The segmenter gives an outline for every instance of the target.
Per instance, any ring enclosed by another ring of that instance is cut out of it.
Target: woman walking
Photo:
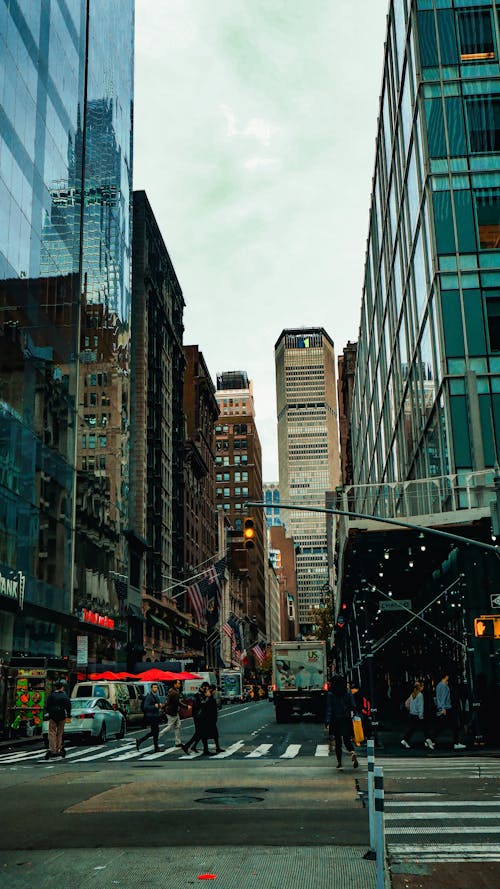
[[[405,703],[405,707],[408,713],[408,724],[407,729],[401,741],[401,745],[409,750],[410,746],[410,740],[415,732],[420,729],[423,731],[425,745],[433,749],[432,741],[426,737],[426,724],[424,721],[425,705],[423,692],[424,686],[421,681],[417,681],[410,695]]]
[[[337,762],[337,769],[342,769],[342,741],[350,754],[353,768],[358,768],[358,761],[354,752],[352,741],[353,728],[352,723],[352,717],[355,712],[355,706],[353,696],[347,689],[346,679],[342,676],[336,675],[331,681],[326,703],[326,722],[329,728],[330,742],[334,739]]]

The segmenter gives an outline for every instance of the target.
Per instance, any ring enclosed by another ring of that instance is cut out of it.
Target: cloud
[[[278,158],[273,158],[261,157],[257,156],[247,159],[244,164],[245,168],[252,170],[256,169],[260,167],[272,167],[278,164]]]

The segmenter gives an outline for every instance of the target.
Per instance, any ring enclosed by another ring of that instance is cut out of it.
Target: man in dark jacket
[[[150,692],[145,697],[143,703],[143,710],[146,722],[150,727],[150,731],[141,738],[136,739],[136,747],[138,751],[142,743],[151,737],[153,738],[154,748],[154,752],[159,752],[160,748],[158,743],[159,735],[159,730],[161,710],[161,703],[158,694],[158,683],[152,683]]]
[[[334,739],[337,762],[337,769],[342,769],[342,741],[350,753],[353,767],[358,768],[358,762],[351,739],[353,731],[352,722],[352,717],[355,712],[355,704],[352,693],[348,691],[345,677],[336,674],[332,679],[327,696],[325,722],[329,727],[330,739]]]
[[[209,697],[209,682],[203,682],[200,687],[194,698],[192,712],[195,730],[193,736],[185,745],[181,745],[184,752],[188,754],[190,748],[194,751],[199,740],[203,741],[203,755],[210,755],[208,747],[208,738],[207,729],[209,717],[209,711],[207,708]]]
[[[181,737],[180,704],[180,695],[181,681],[176,679],[168,693],[164,709],[167,717],[167,726],[161,731],[162,736],[173,727],[175,730],[175,744],[178,748],[182,746]]]
[[[60,679],[55,682],[55,688],[48,696],[46,704],[49,719],[48,734],[49,748],[45,756],[45,760],[60,755],[63,759],[66,754],[63,744],[64,728],[66,719],[71,717],[71,703],[69,698],[64,689],[64,682]]]

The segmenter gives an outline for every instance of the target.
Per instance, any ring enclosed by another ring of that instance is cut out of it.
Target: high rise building
[[[264,483],[263,488],[263,499],[266,505],[265,508],[265,516],[267,527],[269,528],[286,522],[282,519],[279,508],[280,496],[279,485],[274,482],[270,483]]]
[[[0,649],[11,654],[64,658],[69,667],[76,665],[76,635],[82,637],[81,662],[114,662],[125,648],[124,607],[127,594],[128,558],[126,543],[128,492],[129,362],[134,0],[54,0],[50,3],[0,3],[0,442],[0,572],[14,595],[0,593]]]
[[[264,560],[264,519],[261,512],[254,515],[255,527],[255,547],[247,553],[243,547],[244,502],[255,500],[262,501],[262,459],[261,446],[256,424],[252,382],[244,371],[218,373],[216,397],[219,408],[219,421],[216,427],[216,508],[227,516],[235,533],[233,539],[233,550],[238,549],[237,539],[241,539],[241,548],[238,566],[248,572],[247,600],[245,604],[245,613],[263,635],[266,629],[265,609]]]
[[[131,459],[130,531],[131,565],[133,551],[137,549],[138,538],[146,543],[143,576],[139,585],[146,616],[144,627],[144,645],[147,658],[156,660],[183,649],[188,620],[182,613],[183,597],[173,598],[178,592],[174,581],[183,579],[184,551],[183,459],[184,435],[183,385],[185,362],[182,340],[184,300],[181,287],[145,191],[135,191],[134,199],[132,302]]]
[[[491,543],[490,500],[494,499],[493,470],[500,452],[500,149],[498,117],[500,111],[499,26],[497,3],[458,0],[390,2],[381,96],[351,418],[353,484],[345,494],[351,510],[401,519],[425,526],[451,526],[450,531]],[[464,669],[460,640],[472,637],[474,616],[490,608],[490,596],[499,586],[498,558],[475,547],[458,544],[450,557],[449,544],[420,532],[389,532],[378,524],[363,525],[364,547],[360,547],[359,524],[355,519],[342,529],[339,584],[348,613],[356,590],[363,598],[368,584],[378,588],[372,607],[374,618],[385,593],[404,594],[416,610],[425,606],[427,620],[439,630],[427,629],[422,649],[422,629],[413,623],[407,633],[394,636],[393,648],[381,648],[380,658],[398,655],[398,674],[415,669],[415,657],[425,658],[427,669],[438,671],[454,660],[458,669]],[[489,645],[480,643],[474,656],[481,672],[490,672]],[[379,635],[394,627],[383,606],[378,615]],[[445,587],[450,589],[433,608],[428,603]],[[445,647],[442,630],[457,642]]]
[[[324,328],[284,329],[275,345],[278,428],[279,484],[282,503],[324,508],[326,494],[338,485],[340,476],[334,345]],[[306,629],[312,623],[310,610],[319,607],[323,586],[329,582],[330,568],[328,561],[327,528],[325,514],[287,511],[282,513],[282,520],[299,548],[296,563],[299,617],[299,624]]]

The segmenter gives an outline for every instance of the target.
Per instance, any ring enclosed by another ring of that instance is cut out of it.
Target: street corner
[[[391,883],[392,889],[497,889],[500,885],[500,862],[473,862],[419,863],[417,858],[414,863],[395,864],[390,867]]]

